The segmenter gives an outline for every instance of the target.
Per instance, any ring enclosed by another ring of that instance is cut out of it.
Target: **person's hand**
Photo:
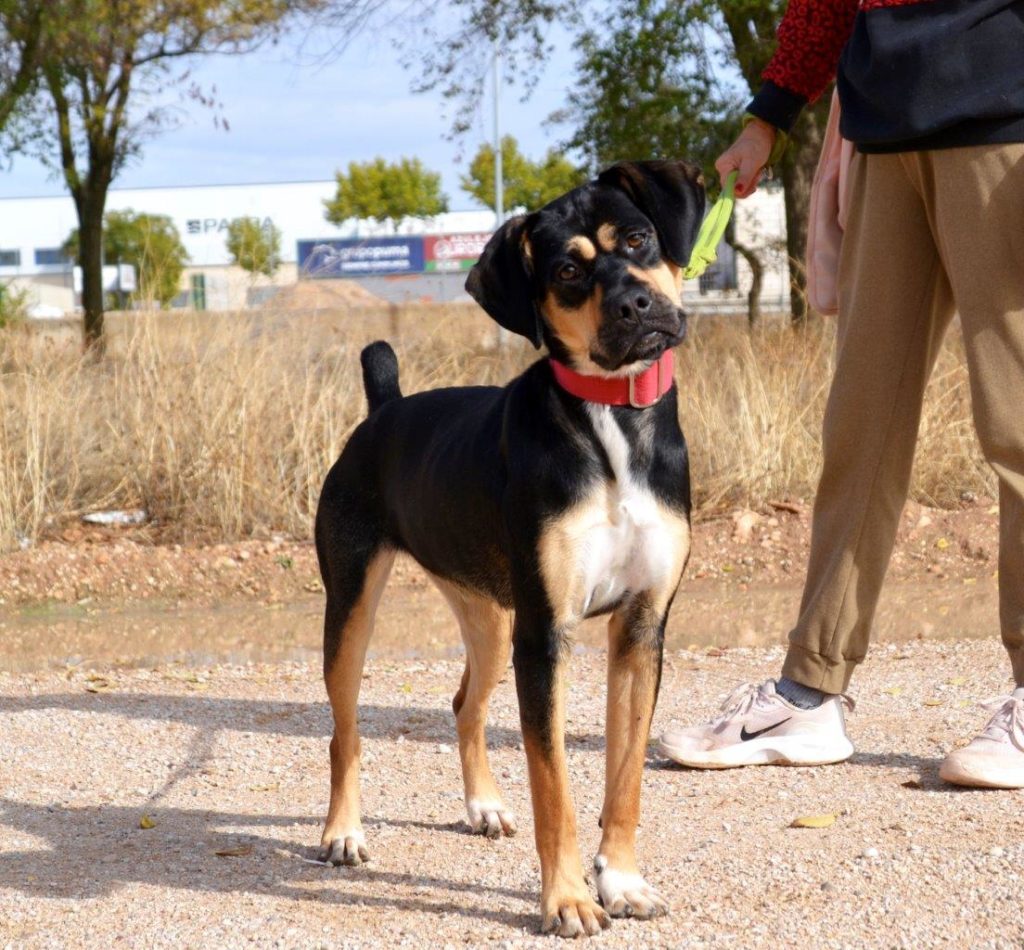
[[[775,142],[776,130],[773,126],[759,119],[755,118],[747,124],[735,141],[716,161],[715,167],[723,183],[731,171],[738,170],[738,175],[735,193],[737,197],[744,198],[755,193],[762,169],[767,165]]]

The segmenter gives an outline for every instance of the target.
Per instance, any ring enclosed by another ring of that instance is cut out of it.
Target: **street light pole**
[[[493,63],[494,96],[493,101],[494,136],[494,164],[495,232],[502,227],[504,220],[504,191],[500,112],[501,70],[501,54],[500,49],[496,41]],[[508,333],[504,328],[499,326],[498,330],[497,343],[499,349],[504,349],[508,341]]]
[[[494,187],[495,201],[496,229],[500,228],[504,220],[503,156],[501,142],[500,103],[501,77],[501,51],[496,47],[493,62],[494,97],[493,104],[494,132],[495,176]]]

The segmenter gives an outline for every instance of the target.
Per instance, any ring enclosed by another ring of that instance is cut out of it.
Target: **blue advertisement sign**
[[[297,258],[300,274],[305,277],[330,278],[421,273],[424,269],[424,242],[422,237],[396,237],[353,239],[302,240],[297,243]]]

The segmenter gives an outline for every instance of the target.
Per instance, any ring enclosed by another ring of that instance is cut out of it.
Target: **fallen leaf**
[[[715,647],[711,647],[706,650],[705,655],[708,657],[716,658],[724,656],[724,652],[722,649]]]
[[[219,849],[214,852],[216,856],[227,857],[239,857],[246,856],[252,853],[254,849],[252,845],[247,844],[231,848]]]
[[[87,682],[85,687],[86,691],[93,693],[97,693],[110,687],[110,683],[106,678],[98,676],[91,676],[87,678]]]
[[[400,688],[403,693],[413,693],[413,688],[410,683],[403,683]]]
[[[146,830],[156,827],[156,822],[148,815],[143,815],[139,821],[139,828]]]
[[[946,681],[948,685],[957,686],[962,686],[966,684],[966,678],[960,677],[950,678]]]
[[[935,543],[935,547],[941,550],[945,550],[950,546],[950,542],[945,538],[938,538]]]
[[[819,829],[829,827],[835,823],[837,815],[832,813],[819,815],[799,817],[793,820],[789,827],[794,828],[800,828]]]
[[[920,789],[923,787],[921,783],[918,779],[911,779],[901,783],[901,787],[909,789]]]
[[[884,690],[884,694],[885,693],[892,696],[897,696],[903,693],[903,687],[895,686]]]
[[[943,701],[940,699],[935,698],[931,698],[923,701],[923,705],[931,707],[941,706]]]

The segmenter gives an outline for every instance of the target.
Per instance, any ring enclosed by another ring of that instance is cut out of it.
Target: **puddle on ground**
[[[318,595],[283,606],[235,606],[212,608],[136,605],[124,608],[52,607],[17,611],[6,607],[0,618],[0,670],[18,672],[66,666],[146,666],[178,663],[196,667],[223,662],[314,660],[319,656],[323,600]],[[736,587],[697,581],[684,583],[676,599],[666,636],[670,649],[772,645],[783,643],[798,608],[801,588],[774,586],[740,591]],[[875,642],[930,638],[997,636],[997,588],[994,578],[967,585],[944,583],[891,585],[884,593],[875,622]],[[373,656],[391,658],[458,656],[462,650],[454,620],[441,596],[432,588],[393,582],[383,597],[370,650]],[[583,624],[576,639],[582,647],[601,647],[605,639],[605,623],[599,618]]]

